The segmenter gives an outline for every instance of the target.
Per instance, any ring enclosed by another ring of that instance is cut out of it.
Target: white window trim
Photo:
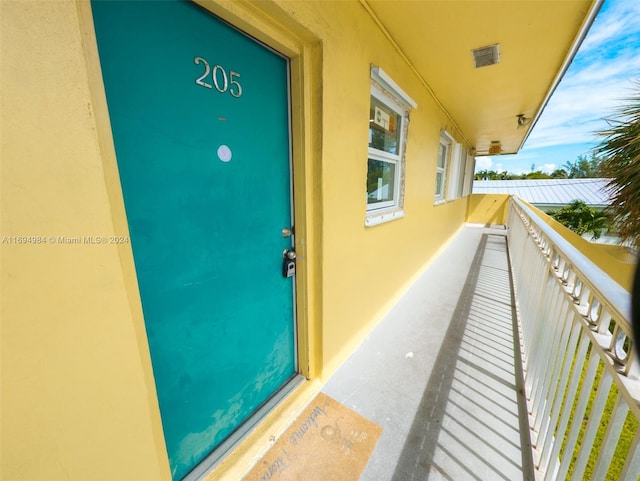
[[[379,100],[400,115],[401,120],[399,146],[397,155],[369,147],[368,152],[368,158],[379,160],[395,164],[394,185],[394,200],[382,203],[369,204],[367,199],[367,208],[365,220],[365,226],[372,226],[387,222],[404,217],[404,191],[406,155],[406,147],[409,119],[409,111],[413,108],[417,108],[417,104],[379,67],[371,66],[371,73],[372,80],[370,94]]]
[[[452,153],[452,147],[455,142],[453,137],[449,133],[442,129],[440,136],[438,150],[440,145],[445,145],[447,149],[447,154],[445,160],[445,164],[442,168],[438,166],[438,159],[436,159],[436,184],[434,190],[434,204],[440,204],[446,202],[447,188],[447,170],[449,166]],[[437,192],[438,188],[437,179],[437,173],[442,173],[442,191],[439,195]],[[439,150],[438,155],[439,157]]]
[[[396,82],[392,80],[390,76],[379,67],[371,65],[371,77],[376,82],[384,89],[390,92],[405,104],[408,110],[417,109],[417,103],[403,90],[399,86]]]
[[[461,143],[455,142],[454,141],[450,156],[449,179],[446,197],[449,202],[464,196],[464,182],[466,174],[466,169],[468,154]]]
[[[397,219],[401,218],[405,216],[404,209],[394,209],[383,212],[377,213],[372,213],[368,214],[365,220],[365,226],[369,227],[385,223]]]
[[[396,173],[394,176],[394,200],[383,202],[378,202],[372,205],[367,204],[367,211],[372,213],[376,211],[385,210],[396,207],[397,201],[397,194],[401,188],[400,181],[400,172],[402,161],[401,156],[391,154],[375,149],[369,148],[368,157],[370,159],[381,161],[392,164],[394,164]],[[402,141],[401,139],[400,145],[402,145]]]
[[[467,166],[469,159],[468,150],[462,147],[460,153],[459,176],[458,180],[457,193],[457,197],[460,198],[464,197],[466,173],[467,173]]]
[[[475,159],[469,152],[467,155],[465,170],[465,174],[463,184],[463,188],[462,195],[467,196],[471,194],[475,167]]]
[[[448,202],[454,200],[458,197],[459,173],[462,150],[462,145],[457,142],[453,142],[450,156],[449,175],[448,184],[446,190],[446,198]]]

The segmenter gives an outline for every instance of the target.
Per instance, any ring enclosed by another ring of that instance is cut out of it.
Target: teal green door
[[[283,277],[283,250],[292,248],[292,237],[283,237],[283,229],[292,227],[289,115],[289,61],[190,2],[168,1],[109,1],[92,1],[92,8],[104,83],[168,455],[174,480],[181,479],[241,426],[263,405],[296,375],[296,361],[293,277]]]

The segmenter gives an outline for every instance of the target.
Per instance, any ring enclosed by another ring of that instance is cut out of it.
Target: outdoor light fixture
[[[521,128],[526,126],[530,124],[532,120],[532,119],[525,116],[525,114],[519,114],[515,117],[517,117],[517,128]]]
[[[501,143],[500,141],[491,141],[491,143],[489,147],[489,152],[488,150],[489,155],[497,155],[501,154],[502,150]]]

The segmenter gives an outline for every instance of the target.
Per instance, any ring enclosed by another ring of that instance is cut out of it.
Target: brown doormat
[[[320,392],[304,411],[249,473],[244,477],[244,481],[357,481],[369,458],[382,431],[381,427]]]

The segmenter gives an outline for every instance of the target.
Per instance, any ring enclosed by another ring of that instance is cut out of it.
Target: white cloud
[[[632,95],[635,85],[633,81],[640,79],[640,2],[630,2],[623,0],[608,0],[590,31],[573,63],[558,87],[533,130],[527,142],[528,147],[536,148],[569,144],[590,143],[597,144],[600,140],[596,133],[607,127],[604,119],[613,117],[617,108],[621,105]]]
[[[476,157],[476,171],[483,170],[490,170],[492,166],[493,162],[492,163],[492,158],[488,156],[484,156],[480,157]]]
[[[637,32],[640,28],[640,3],[636,2],[630,2],[626,0],[609,0],[598,15],[598,19],[591,29],[587,37],[580,48],[584,52],[596,50],[603,44],[620,38],[621,32]]]
[[[633,84],[630,77],[619,75],[621,71],[627,72],[633,68],[640,75],[640,56],[628,62],[627,66],[623,66],[618,63],[611,65],[594,65],[587,68],[558,88],[531,134],[529,141],[538,147],[570,143],[597,142],[598,138],[596,132],[606,127],[605,119],[614,116],[616,110],[630,95]]]
[[[547,163],[542,166],[541,171],[549,174],[556,170],[557,167],[556,164],[551,163]]]
[[[502,164],[501,163],[497,163],[499,164],[496,164],[495,169],[494,169],[497,173],[501,173],[505,171]]]

